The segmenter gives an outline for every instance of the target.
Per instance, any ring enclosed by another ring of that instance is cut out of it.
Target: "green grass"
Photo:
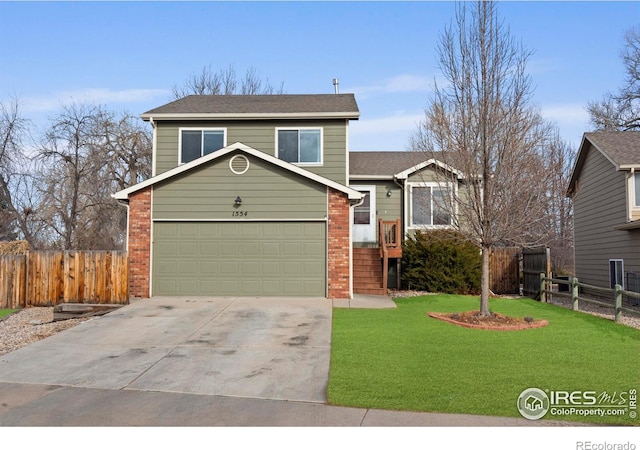
[[[18,310],[12,309],[0,309],[0,319],[3,317],[7,316]]]
[[[381,409],[423,411],[521,417],[516,406],[518,397],[525,388],[534,387],[544,390],[591,391],[613,393],[640,388],[640,331],[605,319],[528,299],[492,299],[490,305],[492,311],[518,317],[530,316],[549,321],[549,325],[542,328],[518,331],[494,331],[463,328],[428,317],[426,312],[457,312],[478,310],[478,297],[446,295],[433,295],[395,300],[399,308],[392,310],[334,309],[331,362],[328,396],[330,404]],[[552,416],[548,413],[544,419],[579,421],[593,423],[638,424],[638,419],[611,417]]]

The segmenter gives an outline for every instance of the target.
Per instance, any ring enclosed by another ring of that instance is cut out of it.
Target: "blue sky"
[[[0,2],[0,100],[5,101],[15,94],[20,98],[24,113],[41,129],[68,101],[82,101],[137,115],[171,100],[170,88],[210,64],[215,70],[233,65],[241,75],[251,66],[277,86],[283,81],[286,94],[333,93],[332,78],[340,78],[340,91],[355,93],[362,117],[351,126],[351,150],[407,150],[408,139],[427,106],[434,79],[439,78],[436,47],[438,35],[453,18],[455,6],[452,2],[152,2]],[[513,36],[534,52],[527,65],[535,87],[533,101],[548,119],[556,122],[564,139],[577,146],[588,127],[586,104],[621,85],[625,75],[620,56],[625,31],[640,23],[640,2],[548,2],[500,1],[498,7]]]

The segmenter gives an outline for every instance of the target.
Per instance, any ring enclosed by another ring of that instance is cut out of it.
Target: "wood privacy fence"
[[[489,271],[490,275],[490,288],[493,293],[498,294],[509,294],[511,295],[520,293],[520,268],[520,257],[522,249],[519,247],[496,247],[492,249],[490,256],[490,267]]]
[[[30,251],[23,255],[0,256],[0,308],[19,308],[29,306],[51,306],[64,303],[128,304],[128,257],[126,252],[118,251]]]
[[[523,295],[536,299],[540,298],[540,273],[544,273],[547,277],[551,277],[550,268],[550,249],[544,248],[523,248]]]

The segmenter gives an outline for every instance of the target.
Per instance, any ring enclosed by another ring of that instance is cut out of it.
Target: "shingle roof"
[[[408,152],[349,152],[349,175],[352,176],[392,176],[418,165],[432,158],[425,153],[417,151],[413,152]]]
[[[603,154],[612,164],[616,170],[629,170],[633,167],[640,168],[640,132],[628,131],[612,131],[608,132],[592,132],[584,133],[582,142],[573,168],[571,177],[567,191],[567,196],[571,197],[575,192],[578,180],[587,155],[588,151],[592,146]]]
[[[265,117],[336,117],[354,119],[359,118],[359,110],[353,94],[302,94],[300,95],[191,95],[143,113],[141,117],[145,119],[154,118],[187,117],[226,117],[230,118]]]
[[[400,173],[429,159],[425,153],[417,151],[359,151],[349,153],[349,171],[351,176],[390,176]]]
[[[626,131],[614,131],[610,132],[592,132],[584,134],[584,138],[587,139],[610,159],[617,167],[640,165],[640,132]]]

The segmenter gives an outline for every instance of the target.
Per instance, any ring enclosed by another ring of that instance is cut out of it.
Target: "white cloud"
[[[584,105],[580,104],[551,104],[542,106],[542,113],[545,119],[554,122],[557,126],[563,139],[574,144],[580,143],[583,133],[589,131],[589,116]]]
[[[362,86],[349,87],[349,91],[354,93],[359,96],[366,96],[375,93],[380,93],[384,94],[389,93],[426,92],[432,91],[433,79],[423,76],[404,74],[383,80],[377,84]]]
[[[418,124],[425,116],[421,113],[410,113],[403,112],[389,116],[370,119],[361,119],[350,124],[351,150],[402,150],[406,149],[410,137],[417,128]]]
[[[42,97],[25,97],[20,99],[24,111],[29,112],[44,112],[57,110],[62,106],[75,102],[83,102],[91,104],[104,104],[109,105],[121,103],[133,103],[146,101],[158,97],[166,97],[170,94],[168,90],[160,89],[133,89],[115,90],[104,88],[85,88],[72,91],[67,91],[57,92],[50,96]]]

